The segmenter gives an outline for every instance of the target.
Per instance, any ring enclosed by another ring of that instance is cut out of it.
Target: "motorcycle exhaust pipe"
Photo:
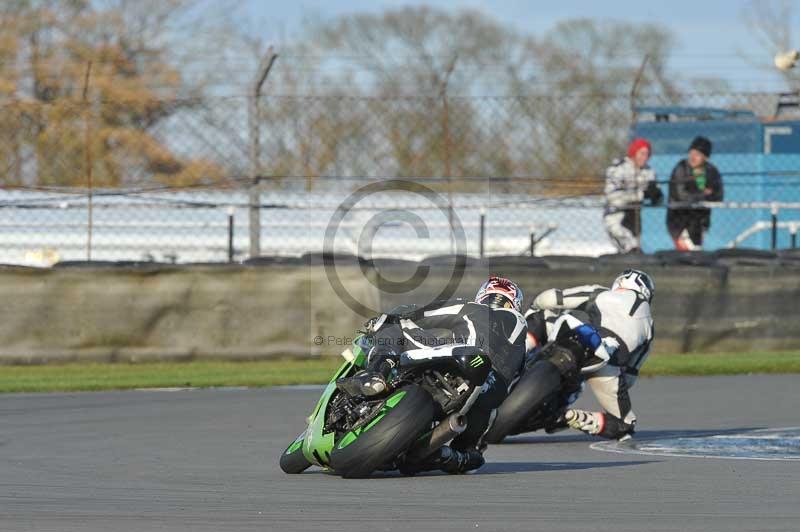
[[[435,427],[432,431],[421,440],[417,442],[407,454],[407,460],[410,462],[417,462],[422,461],[444,445],[449,441],[466,430],[467,426],[466,416],[458,413],[453,413]]]

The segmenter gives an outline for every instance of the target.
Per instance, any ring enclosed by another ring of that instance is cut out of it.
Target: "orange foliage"
[[[92,159],[95,186],[116,187],[151,181],[190,184],[194,181],[213,182],[220,179],[221,169],[213,163],[178,156],[156,133],[156,127],[180,108],[183,81],[179,71],[168,59],[168,50],[155,44],[144,34],[138,34],[127,17],[142,16],[149,3],[119,0],[115,6],[105,8],[90,2],[84,4],[54,3],[44,8],[29,7],[14,11],[0,8],[0,158],[9,163],[0,165],[0,184],[82,186],[86,184],[87,149]],[[27,152],[35,155],[35,164],[22,164]],[[91,75],[84,100],[85,76],[91,61]],[[177,10],[182,3],[173,1],[171,5]]]

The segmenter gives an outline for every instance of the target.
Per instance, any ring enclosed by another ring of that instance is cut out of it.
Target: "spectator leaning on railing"
[[[615,160],[606,171],[605,192],[606,204],[604,218],[607,232],[617,248],[622,253],[638,251],[640,247],[641,223],[641,209],[644,199],[648,199],[654,205],[661,204],[664,195],[655,183],[655,172],[647,165],[651,152],[651,145],[646,139],[636,138],[629,145],[626,158]]]
[[[669,208],[667,214],[667,227],[677,249],[683,251],[701,249],[705,232],[710,228],[710,209],[703,207],[690,207],[685,204],[707,201],[723,201],[723,187],[721,175],[716,167],[708,161],[712,150],[711,140],[698,135],[691,143],[687,158],[680,161],[672,171],[669,188]],[[684,205],[679,207],[671,207],[676,203]]]

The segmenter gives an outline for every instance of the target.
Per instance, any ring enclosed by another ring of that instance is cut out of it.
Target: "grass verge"
[[[729,375],[757,373],[773,374],[800,373],[800,352],[794,351],[784,352],[715,353],[703,354],[658,355],[649,357],[642,369],[642,376],[696,376]]]
[[[239,386],[257,387],[279,385],[325,383],[343,360],[337,357],[308,360],[277,360],[250,362],[201,361],[178,363],[145,363],[127,364],[77,363],[58,365],[24,366],[0,366],[0,393],[19,392],[85,391],[163,387],[206,387]],[[758,373],[800,373],[800,352],[750,353],[670,355],[654,355],[649,358],[642,371],[642,376],[697,376]]]
[[[146,363],[73,363],[56,365],[0,366],[0,393],[17,392],[81,391],[167,387],[208,387],[241,386],[255,387],[328,382],[335,369],[344,361],[339,356],[320,359],[298,360],[277,360],[246,362],[199,361],[175,363],[160,362]]]

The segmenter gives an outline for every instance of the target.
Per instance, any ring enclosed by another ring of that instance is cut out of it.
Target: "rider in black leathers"
[[[375,347],[370,351],[367,368],[350,378],[340,380],[336,385],[345,392],[376,396],[391,391],[387,378],[399,359],[398,353],[407,350],[441,345],[442,337],[433,333],[434,329],[451,331],[448,340],[455,346],[474,346],[487,355],[492,365],[492,371],[483,386],[483,391],[467,414],[467,429],[455,439],[421,464],[401,464],[401,472],[410,473],[433,469],[440,469],[449,473],[461,473],[478,468],[484,464],[482,437],[489,428],[493,412],[507,396],[508,386],[521,370],[525,355],[526,323],[520,312],[523,295],[519,286],[507,279],[491,276],[479,289],[474,302],[456,301],[438,302],[419,308],[410,306],[395,314],[383,315],[368,322],[369,333],[373,335]]]

